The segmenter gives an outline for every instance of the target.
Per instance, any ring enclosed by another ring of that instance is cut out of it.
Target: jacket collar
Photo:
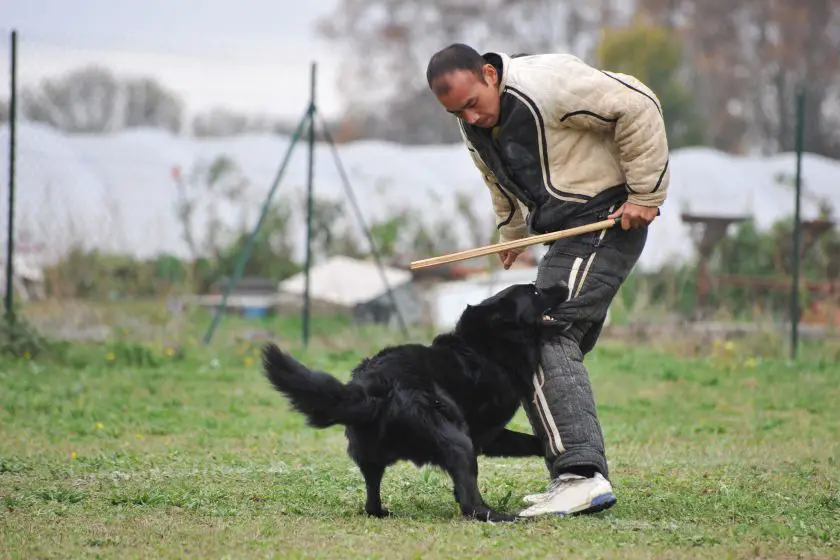
[[[492,64],[498,69],[501,65],[501,72],[498,73],[500,77],[498,90],[500,97],[504,92],[506,85],[511,57],[507,54],[502,52],[487,52],[482,55],[488,63]]]

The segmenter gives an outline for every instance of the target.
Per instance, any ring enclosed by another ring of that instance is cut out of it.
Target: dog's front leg
[[[384,517],[389,515],[388,510],[382,508],[380,487],[384,472],[386,466],[374,463],[365,462],[358,465],[364,477],[366,485],[366,496],[365,511],[370,515],[377,517]]]
[[[442,468],[448,472],[454,482],[454,494],[459,504],[462,515],[482,521],[515,521],[517,517],[495,511],[485,504],[477,484],[478,466],[472,443],[467,434],[451,424],[446,424],[436,433]]]

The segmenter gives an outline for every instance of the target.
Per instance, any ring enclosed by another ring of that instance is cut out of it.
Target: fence
[[[298,108],[281,107],[280,115],[250,113],[226,106],[224,95],[207,110],[190,114],[179,94],[153,76],[128,77],[98,63],[63,68],[43,83],[17,84],[21,68],[36,66],[40,43],[28,43],[11,33],[9,148],[10,195],[23,183],[24,199],[9,201],[9,285],[19,279],[22,289],[6,289],[6,309],[12,314],[14,293],[31,296],[28,285],[41,285],[48,297],[83,298],[151,297],[183,292],[223,291],[222,302],[204,339],[209,342],[226,306],[231,288],[247,275],[278,281],[301,270],[307,278],[303,303],[303,338],[308,339],[310,266],[313,252],[336,252],[330,245],[337,236],[356,257],[373,257],[388,295],[391,290],[363,209],[336,146],[336,125],[321,107],[315,107],[315,64],[309,89],[301,83],[306,96]],[[313,189],[316,142],[326,188]],[[300,137],[307,137],[308,150],[294,149]],[[278,94],[294,88],[275,81]],[[399,326],[406,332],[399,308],[394,305]]]

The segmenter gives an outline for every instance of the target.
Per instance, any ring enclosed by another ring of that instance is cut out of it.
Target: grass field
[[[210,558],[314,557],[333,558],[615,557],[626,558],[753,558],[840,557],[840,368],[836,356],[811,348],[796,366],[779,359],[754,358],[728,346],[709,359],[681,358],[648,349],[605,343],[587,359],[605,431],[618,504],[607,512],[586,518],[546,518],[515,525],[492,525],[460,520],[448,478],[436,470],[402,464],[386,472],[382,498],[394,517],[380,521],[363,516],[364,483],[345,453],[345,441],[340,427],[318,432],[307,428],[261,377],[256,346],[226,340],[210,349],[188,347],[184,356],[159,348],[150,362],[128,344],[76,349],[65,365],[11,359],[0,364],[0,558],[110,557],[115,558],[191,557]],[[548,480],[541,460],[480,459],[480,485],[488,501],[504,511],[518,511],[523,494],[541,490]],[[329,332],[300,357],[343,378],[362,354],[375,350],[386,339],[365,333]],[[521,411],[513,423],[516,429],[529,430]]]

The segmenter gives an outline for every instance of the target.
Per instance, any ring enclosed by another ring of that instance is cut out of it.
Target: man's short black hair
[[[480,79],[482,83],[486,83],[482,69],[487,62],[481,54],[473,48],[463,43],[454,43],[435,53],[429,60],[426,73],[428,85],[431,89],[433,81],[437,78],[455,70],[466,70],[472,72]],[[439,88],[432,88],[439,94],[445,93],[448,88],[442,83]]]

